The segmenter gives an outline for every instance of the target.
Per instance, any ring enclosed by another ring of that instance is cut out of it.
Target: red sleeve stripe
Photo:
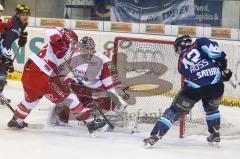
[[[106,88],[107,87],[110,85],[113,85],[113,81],[111,76],[107,78],[103,80],[102,81],[102,82]]]
[[[15,109],[14,115],[18,118],[24,120],[27,116],[28,115],[24,115],[22,114],[16,110]]]
[[[114,84],[112,84],[106,87],[107,91],[108,90],[113,88],[114,86]]]
[[[73,113],[79,113],[80,112],[85,108],[81,105],[77,105],[77,106],[69,110]]]
[[[100,79],[103,80],[111,76],[111,73],[108,67],[108,63],[104,63],[103,66],[101,73]]]
[[[26,113],[30,113],[30,110],[25,107],[21,102],[18,106],[18,107],[22,112]]]

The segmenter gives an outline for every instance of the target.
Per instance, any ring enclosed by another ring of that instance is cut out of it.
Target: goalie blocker
[[[218,45],[217,43],[206,38],[198,38],[192,45],[192,40],[190,36],[184,35],[185,36],[178,37],[175,41],[174,47],[176,53],[180,54],[178,65],[178,70],[181,75],[185,78],[183,87],[173,101],[171,105],[164,113],[156,124],[152,130],[149,138],[144,139],[145,146],[152,146],[167,133],[176,120],[180,118],[181,114],[187,114],[192,108],[197,101],[202,100],[203,107],[206,114],[206,120],[208,128],[210,135],[207,139],[208,142],[213,143],[220,143],[220,113],[218,109],[222,97],[224,92],[224,86],[223,81],[226,81],[230,79],[232,74],[231,70],[227,69],[227,61],[225,58],[226,54],[218,49]]]

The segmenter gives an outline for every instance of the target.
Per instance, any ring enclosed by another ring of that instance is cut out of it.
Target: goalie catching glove
[[[112,100],[115,104],[116,105],[114,110],[115,112],[121,114],[119,113],[123,113],[125,109],[126,109],[128,105],[125,101],[126,100],[129,98],[129,95],[120,88],[113,88],[108,90],[109,94],[109,96],[110,96]]]

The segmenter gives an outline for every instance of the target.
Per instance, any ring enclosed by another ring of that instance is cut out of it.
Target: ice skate
[[[215,147],[220,148],[220,141],[221,141],[220,137],[220,133],[218,132],[213,132],[215,133],[211,133],[209,137],[207,137],[208,145],[211,147]]]
[[[12,118],[8,123],[8,127],[11,128],[24,129],[22,128],[28,127],[28,124],[26,122],[22,121],[23,122],[18,122],[16,117],[14,115]]]
[[[152,147],[157,141],[158,143],[158,140],[162,138],[163,137],[161,137],[157,135],[154,135],[150,136],[150,137],[143,140],[144,144],[144,147],[147,148]]]

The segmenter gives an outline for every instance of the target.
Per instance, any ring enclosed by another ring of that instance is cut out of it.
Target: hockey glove
[[[110,89],[108,90],[109,94],[110,97],[114,104],[116,105],[114,111],[119,114],[123,113],[125,109],[126,109],[128,105],[125,101],[120,94],[119,95],[115,88]]]
[[[27,38],[28,34],[27,32],[23,32],[20,36],[18,42],[18,46],[20,47],[24,47],[25,46],[27,42]]]
[[[224,69],[222,72],[222,77],[223,81],[229,81],[232,76],[232,71],[229,69]]]
[[[220,53],[223,55],[219,58],[215,59],[215,60],[219,66],[221,70],[225,70],[227,68],[227,64],[226,53],[224,52]]]
[[[115,87],[118,94],[126,101],[130,98],[130,94],[126,91],[128,88],[128,87],[123,88],[119,87]]]

